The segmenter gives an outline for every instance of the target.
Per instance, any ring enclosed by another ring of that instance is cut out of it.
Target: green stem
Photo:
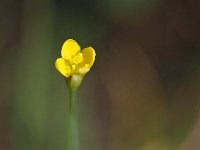
[[[68,108],[67,125],[67,150],[79,150],[79,144],[78,127],[76,118],[75,103],[75,91],[73,90],[69,87],[69,95]]]

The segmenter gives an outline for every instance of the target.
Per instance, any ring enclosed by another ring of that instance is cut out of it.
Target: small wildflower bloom
[[[61,50],[61,57],[56,60],[55,62],[55,66],[58,71],[64,76],[67,78],[71,78],[69,79],[76,81],[77,79],[80,83],[85,74],[89,71],[93,64],[95,59],[96,54],[94,49],[91,47],[84,48],[82,51],[79,45],[76,41],[72,39],[69,39],[64,42],[64,43]],[[72,82],[74,81],[70,81]]]

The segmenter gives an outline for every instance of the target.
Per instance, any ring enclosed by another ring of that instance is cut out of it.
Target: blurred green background
[[[199,12],[200,1],[194,0],[73,0],[0,0],[0,150],[66,150],[66,136],[67,88],[63,78],[56,70],[54,66],[55,59],[60,56],[60,50],[64,41],[69,38],[75,39],[82,47],[93,46],[97,54],[96,61],[92,69],[86,76],[78,91],[77,100],[77,107],[79,118],[80,146],[82,150],[200,150],[200,116],[199,112],[200,104],[200,22]]]

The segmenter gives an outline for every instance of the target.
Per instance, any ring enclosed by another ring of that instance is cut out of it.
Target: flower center
[[[82,53],[78,53],[69,60],[68,61],[70,65],[71,69],[71,73],[74,74],[76,74],[77,71],[76,71],[78,67],[78,66],[83,60],[83,54]]]

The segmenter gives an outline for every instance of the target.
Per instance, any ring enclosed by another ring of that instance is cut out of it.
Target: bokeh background
[[[79,126],[81,150],[200,150],[200,144],[200,36],[200,1],[195,0],[67,0],[0,0],[0,150],[66,150],[66,135],[67,89],[63,77],[55,70],[54,63],[55,59],[60,56],[60,50],[64,41],[69,38],[75,39],[82,47],[93,46],[97,54],[96,61],[92,69],[87,75],[77,93],[77,107],[79,118]]]

